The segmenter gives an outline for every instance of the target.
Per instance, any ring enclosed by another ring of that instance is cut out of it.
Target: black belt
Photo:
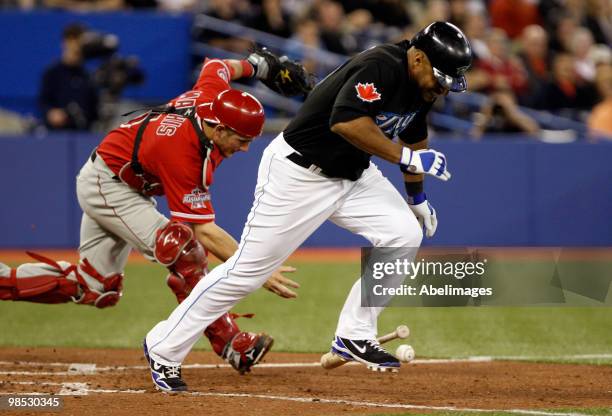
[[[329,175],[324,172],[321,168],[314,164],[301,154],[295,152],[288,155],[287,158],[288,159],[299,166],[312,171],[313,173],[318,174],[325,177],[329,177]],[[313,172],[313,167],[315,169]]]
[[[95,162],[96,159],[98,155],[97,154],[97,146],[93,151],[90,157],[90,159],[92,163]],[[112,179],[116,181],[120,181],[120,179],[117,175],[113,175],[115,176],[112,176]]]

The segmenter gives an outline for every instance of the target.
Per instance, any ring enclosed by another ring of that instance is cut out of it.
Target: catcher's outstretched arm
[[[230,67],[231,79],[232,81],[241,78],[247,78],[251,77],[256,73],[253,67],[248,61],[244,60],[224,59],[223,61]]]
[[[255,47],[247,58],[248,62],[252,64],[255,69],[255,76],[259,79],[270,89],[284,96],[294,96],[306,94],[311,91],[314,86],[314,77],[299,63],[290,59],[285,56],[279,57],[265,48],[259,48]]]

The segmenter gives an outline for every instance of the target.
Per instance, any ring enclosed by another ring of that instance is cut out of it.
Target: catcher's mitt
[[[314,86],[314,78],[301,64],[286,57],[287,56],[278,57],[265,48],[260,48],[254,47],[248,60],[257,67],[257,77],[270,89],[284,96],[294,96],[306,94],[311,91]],[[265,66],[267,70],[260,71]]]

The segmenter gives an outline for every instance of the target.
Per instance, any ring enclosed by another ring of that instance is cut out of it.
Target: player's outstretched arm
[[[231,81],[241,78],[248,78],[254,76],[254,69],[252,65],[248,61],[244,60],[224,59],[224,63],[230,67]]]
[[[447,169],[446,157],[441,153],[432,149],[414,150],[391,141],[387,138],[369,116],[365,116],[344,122],[339,122],[331,126],[331,131],[342,136],[353,145],[370,154],[380,157],[393,163],[399,164],[402,171],[418,174],[427,174],[444,181],[450,179],[450,173]]]
[[[209,251],[222,261],[227,261],[234,253],[238,248],[238,244],[230,234],[213,222],[209,222],[202,224],[194,224],[193,226],[195,235],[199,242]],[[297,297],[297,293],[289,288],[300,288],[298,283],[284,276],[284,273],[290,273],[296,271],[295,267],[285,266],[281,266],[278,270],[273,273],[268,280],[264,283],[263,287],[283,298],[293,298]]]
[[[238,248],[238,244],[234,238],[222,228],[218,226],[214,221],[202,224],[194,224],[193,227],[196,239],[210,252],[222,261],[229,259]]]

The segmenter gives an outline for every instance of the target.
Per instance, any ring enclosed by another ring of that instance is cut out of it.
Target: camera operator
[[[64,28],[62,38],[62,53],[60,61],[51,65],[44,71],[39,96],[39,101],[45,124],[49,129],[58,130],[88,130],[98,117],[98,94],[97,89],[90,75],[84,66],[84,59],[82,47],[82,40],[85,33],[85,27],[79,24],[70,24]]]

